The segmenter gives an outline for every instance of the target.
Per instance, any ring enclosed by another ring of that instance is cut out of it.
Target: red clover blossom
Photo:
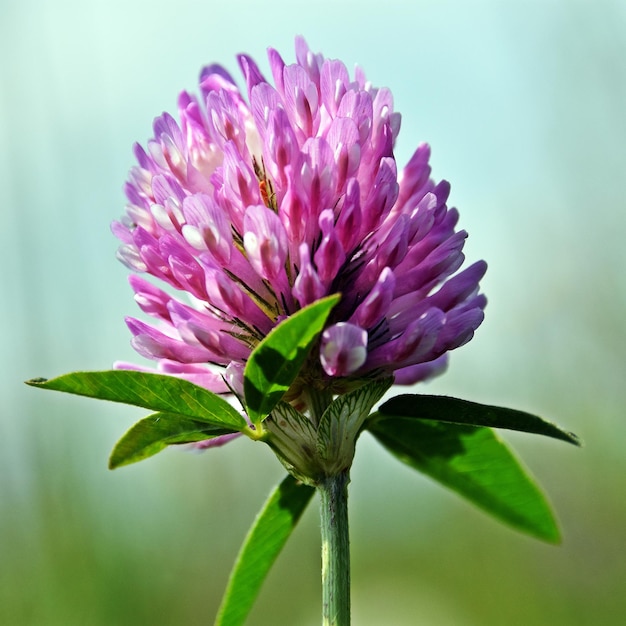
[[[449,351],[469,341],[482,321],[486,298],[477,291],[487,266],[481,260],[460,272],[466,232],[455,229],[459,213],[446,205],[450,187],[446,181],[436,183],[430,178],[429,147],[422,143],[399,174],[393,150],[401,123],[388,88],[374,89],[358,67],[352,80],[344,64],[312,53],[302,38],[296,39],[296,64],[287,65],[273,48],[268,53],[274,86],[265,79],[253,59],[243,54],[238,59],[247,85],[247,100],[227,71],[216,64],[204,68],[200,77],[200,98],[183,91],[178,100],[180,124],[168,113],[156,118],[147,149],[134,146],[138,165],[132,168],[126,188],[126,215],[111,227],[122,243],[118,257],[133,271],[149,274],[190,297],[180,299],[134,274],[130,279],[138,306],[157,321],[156,325],[128,318],[134,349],[158,363],[158,371],[179,376],[217,393],[240,392],[245,361],[254,347],[283,319],[328,294],[341,293],[341,300],[332,313],[315,352],[303,368],[286,399],[306,407],[305,388],[339,394],[367,379],[394,376],[396,384],[413,384],[443,371]]]

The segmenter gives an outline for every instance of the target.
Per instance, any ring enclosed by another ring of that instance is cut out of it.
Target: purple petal
[[[368,368],[384,367],[393,370],[433,359],[430,353],[437,341],[445,322],[445,314],[438,309],[432,308],[418,318],[414,318],[403,330],[399,336],[372,350],[368,357]]]
[[[204,99],[212,91],[228,90],[232,93],[240,93],[233,78],[225,68],[217,64],[212,64],[204,67],[201,71],[199,81]]]
[[[241,215],[247,206],[261,203],[262,199],[259,190],[259,184],[253,169],[242,158],[235,144],[231,142],[227,142],[224,146],[224,163],[223,167],[224,185],[224,192],[226,197],[233,206],[237,207],[238,211]]]
[[[438,358],[428,362],[410,366],[396,370],[394,374],[395,378],[394,383],[404,385],[410,385],[428,380],[443,373],[447,369],[448,363],[448,355],[444,354]]]
[[[212,91],[207,98],[207,126],[212,140],[216,142],[219,146],[224,147],[227,142],[231,141],[236,145],[239,152],[243,152],[246,138],[245,128],[238,103],[234,96],[223,90],[219,92]]]
[[[315,54],[311,52],[304,38],[298,35],[295,40],[296,57],[299,65],[304,68],[313,82],[317,85],[319,85],[320,75],[320,70],[323,60],[323,56],[320,54]]]
[[[361,149],[359,142],[358,129],[354,121],[347,118],[336,118],[330,125],[326,138],[330,148],[333,152],[335,160],[337,172],[337,182],[336,187],[337,193],[341,193],[345,184],[348,179],[353,177],[357,172],[360,164],[361,154]]]
[[[168,308],[168,304],[171,300],[171,296],[139,276],[131,275],[129,278],[129,282],[132,288],[135,292],[135,300],[141,309],[143,311],[151,316],[160,318],[166,321],[170,321],[170,316]]]
[[[293,293],[302,308],[311,304],[324,296],[326,292],[325,288],[311,262],[309,248],[304,242],[299,248],[300,262],[299,272],[294,283]]]
[[[291,65],[284,68],[284,102],[286,111],[294,127],[301,130],[303,139],[314,136],[317,132],[319,125],[319,97],[317,87],[303,68],[297,65]]]
[[[238,284],[226,276],[222,269],[208,267],[205,271],[206,277],[206,289],[209,301],[219,310],[234,318],[243,321],[249,326],[258,328],[264,332],[271,331],[270,320],[267,316]]]
[[[265,83],[261,83],[253,88],[250,96],[251,106],[251,110],[254,121],[262,140],[266,137],[270,116],[271,113],[279,108],[283,108],[282,100],[278,92],[271,86]]]
[[[272,74],[277,90],[282,94],[284,90],[283,85],[283,76],[285,64],[280,54],[273,48],[268,48],[268,58]]]
[[[320,359],[325,372],[330,376],[346,376],[356,371],[365,363],[367,356],[367,333],[364,329],[352,324],[341,322],[326,329],[322,335],[320,351]]]
[[[275,213],[263,205],[258,205],[247,208],[244,220],[244,232],[243,243],[250,263],[258,274],[267,280],[273,280],[286,271],[284,267],[288,250],[288,241],[287,234],[281,221]]]
[[[126,322],[133,335],[132,344],[136,351],[143,356],[150,359],[167,359],[187,363],[207,362],[214,358],[212,354],[199,345],[190,345],[178,339],[171,337],[140,321],[132,318],[127,318]]]
[[[345,65],[341,61],[335,60],[325,60],[322,65],[320,75],[320,89],[322,102],[331,115],[335,116],[342,99],[349,87],[350,81],[348,72]]]
[[[399,178],[399,194],[397,204],[400,207],[404,206],[408,199],[421,189],[429,180],[431,169],[429,165],[430,153],[430,146],[425,143],[420,144],[403,170]]]
[[[445,350],[451,350],[461,346],[468,342],[473,336],[474,332],[482,322],[484,318],[484,313],[481,307],[465,311],[456,312],[454,310],[448,314],[443,331],[438,339],[436,348],[439,353]]]
[[[116,255],[118,259],[128,268],[132,271],[145,272],[149,269],[146,263],[145,263],[135,245],[123,245],[118,248]]]
[[[434,294],[428,299],[432,304],[442,310],[447,311],[460,304],[477,291],[479,282],[483,277],[487,269],[487,264],[483,261],[478,261],[463,271],[451,278]]]
[[[317,231],[317,224],[309,219],[309,214],[310,206],[305,200],[304,196],[291,172],[287,172],[287,177],[288,181],[287,190],[283,198],[279,209],[279,213],[283,220],[287,228],[291,242],[294,244],[291,249],[292,256],[297,249],[297,245],[301,242],[310,240],[309,234],[314,226]]]
[[[390,211],[398,195],[398,186],[396,178],[396,165],[394,159],[386,157],[381,160],[375,179],[372,185],[370,183],[370,191],[363,207],[364,227],[367,231],[372,231],[376,229],[385,215]]]
[[[244,398],[244,371],[245,367],[243,363],[239,363],[231,360],[224,373],[224,379],[228,385],[229,388],[240,398]]]
[[[335,228],[338,237],[345,251],[352,251],[357,244],[360,243],[361,226],[362,222],[360,204],[360,189],[358,180],[353,178],[349,180],[346,186],[346,191],[339,203],[339,216]]]
[[[392,300],[396,281],[393,272],[390,268],[386,267],[381,273],[376,284],[363,301],[357,308],[349,321],[363,328],[368,329],[372,328],[378,324],[388,312],[390,304]]]
[[[320,227],[322,234],[322,239],[318,249],[314,255],[314,259],[318,274],[322,282],[328,287],[337,276],[346,258],[343,248],[334,228],[334,215],[331,209],[327,209],[321,213],[319,220]]]
[[[182,228],[182,233],[186,241],[197,250],[209,250],[214,259],[221,265],[229,265],[233,252],[233,244],[230,224],[224,212],[216,205],[212,198],[203,194],[196,194],[185,199],[183,203],[183,212],[188,223]]]
[[[252,88],[260,83],[266,83],[266,81],[254,60],[247,55],[243,54],[237,56],[237,58],[243,73],[246,79],[248,90],[248,95],[250,95]]]
[[[373,103],[370,94],[365,92],[348,91],[341,100],[337,114],[338,118],[344,117],[352,119],[356,124],[359,131],[359,142],[361,146],[365,146],[369,139],[372,131]]]
[[[307,214],[307,219],[316,221],[323,209],[333,206],[337,185],[336,172],[333,153],[326,141],[322,138],[308,139],[303,147],[296,173],[295,182],[301,195],[306,199],[308,209]]]
[[[268,131],[265,136],[265,153],[266,159],[265,163],[271,175],[276,183],[281,186],[285,186],[287,179],[287,169],[294,163],[299,152],[299,146],[294,132],[284,108],[280,107],[269,113],[268,126]]]

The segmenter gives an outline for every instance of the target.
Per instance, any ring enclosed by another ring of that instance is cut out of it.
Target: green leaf
[[[520,530],[548,542],[559,543],[560,535],[555,519],[545,497],[503,442],[488,428],[403,418],[390,418],[371,422],[369,430],[389,451],[402,461],[459,493],[492,515]]]
[[[451,397],[428,395],[405,394],[394,397],[381,405],[375,418],[394,417],[401,417],[434,420],[443,422],[502,428],[547,436],[565,441],[576,445],[580,445],[579,437],[539,417],[519,410],[481,404]]]
[[[321,460],[325,463],[325,469],[328,475],[333,475],[347,469],[351,466],[354,456],[356,440],[363,424],[373,407],[382,397],[392,384],[394,378],[387,378],[373,381],[353,391],[338,397],[328,406],[320,419],[318,428],[317,447]]]
[[[244,430],[247,426],[245,419],[226,400],[204,388],[182,379],[172,376],[128,370],[112,370],[97,372],[78,372],[66,374],[53,379],[34,379],[26,382],[31,386],[138,406],[152,410],[186,416],[219,427],[223,427],[239,431]]]
[[[215,626],[240,626],[244,623],[265,578],[313,495],[315,489],[300,483],[292,476],[288,475],[272,493],[257,517],[245,540],[234,567],[216,619]]]
[[[258,424],[270,413],[296,378],[318,335],[322,330],[332,308],[338,303],[340,296],[336,294],[317,301],[290,316],[273,329],[259,344],[251,354],[244,371],[244,390],[245,402],[249,417],[253,423]]]
[[[156,413],[137,422],[126,432],[114,447],[109,460],[109,468],[112,469],[140,461],[156,454],[170,445],[197,442],[213,438],[220,435],[232,433],[237,431],[213,426],[204,422],[183,417],[179,415],[164,413]]]

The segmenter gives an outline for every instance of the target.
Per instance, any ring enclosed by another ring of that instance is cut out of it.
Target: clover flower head
[[[328,294],[341,293],[341,299],[288,397],[295,403],[306,385],[338,394],[366,379],[394,376],[397,384],[413,384],[443,371],[449,351],[469,341],[482,321],[486,301],[478,287],[487,265],[481,261],[461,270],[466,232],[456,229],[458,212],[446,204],[450,188],[446,181],[435,183],[430,177],[429,146],[422,143],[399,173],[393,147],[400,128],[400,114],[394,111],[391,91],[372,87],[358,67],[352,78],[343,63],[311,52],[302,38],[296,39],[296,63],[287,65],[275,49],[268,52],[273,84],[264,77],[254,60],[244,54],[237,58],[245,79],[245,95],[225,69],[215,64],[201,70],[199,96],[182,91],[178,101],[178,122],[166,112],[154,121],[154,135],[145,148],[135,145],[136,166],[131,169],[126,188],[126,215],[111,227],[120,240],[119,257],[134,272],[151,275],[171,288],[165,291],[135,273],[130,279],[138,306],[157,323],[128,318],[134,349],[158,363],[158,371],[182,377],[218,393],[240,392],[245,361],[254,347],[283,319]]]

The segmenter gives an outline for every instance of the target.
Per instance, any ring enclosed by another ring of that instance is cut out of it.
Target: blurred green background
[[[292,62],[294,34],[304,34],[313,50],[363,67],[373,84],[390,86],[404,118],[396,155],[404,163],[420,140],[432,144],[434,176],[452,181],[452,203],[461,209],[461,226],[469,231],[468,259],[485,258],[491,266],[483,284],[490,301],[485,322],[472,342],[453,355],[449,373],[422,389],[536,412],[580,434],[587,445],[582,450],[533,436],[504,434],[546,489],[562,520],[563,546],[547,546],[508,529],[392,459],[366,434],[359,443],[351,488],[354,624],[404,626],[620,625],[626,623],[626,415],[626,245],[626,3],[618,1],[464,1],[310,2],[83,0],[0,0],[0,238],[2,354],[0,436],[0,623],[10,626],[210,625],[239,545],[258,508],[284,471],[265,447],[244,440],[200,455],[172,449],[142,464],[108,472],[105,461],[114,442],[143,412],[126,407],[34,391],[20,381],[80,369],[106,369],[117,359],[136,360],[122,316],[137,313],[108,225],[123,212],[122,184],[132,163],[131,144],[149,138],[153,116],[175,107],[178,91],[194,88],[200,65],[218,60],[236,73],[235,53],[247,50],[267,67],[264,49],[271,44]],[[253,626],[312,625],[319,623],[319,538],[316,506],[311,507],[273,570],[248,622]]]

